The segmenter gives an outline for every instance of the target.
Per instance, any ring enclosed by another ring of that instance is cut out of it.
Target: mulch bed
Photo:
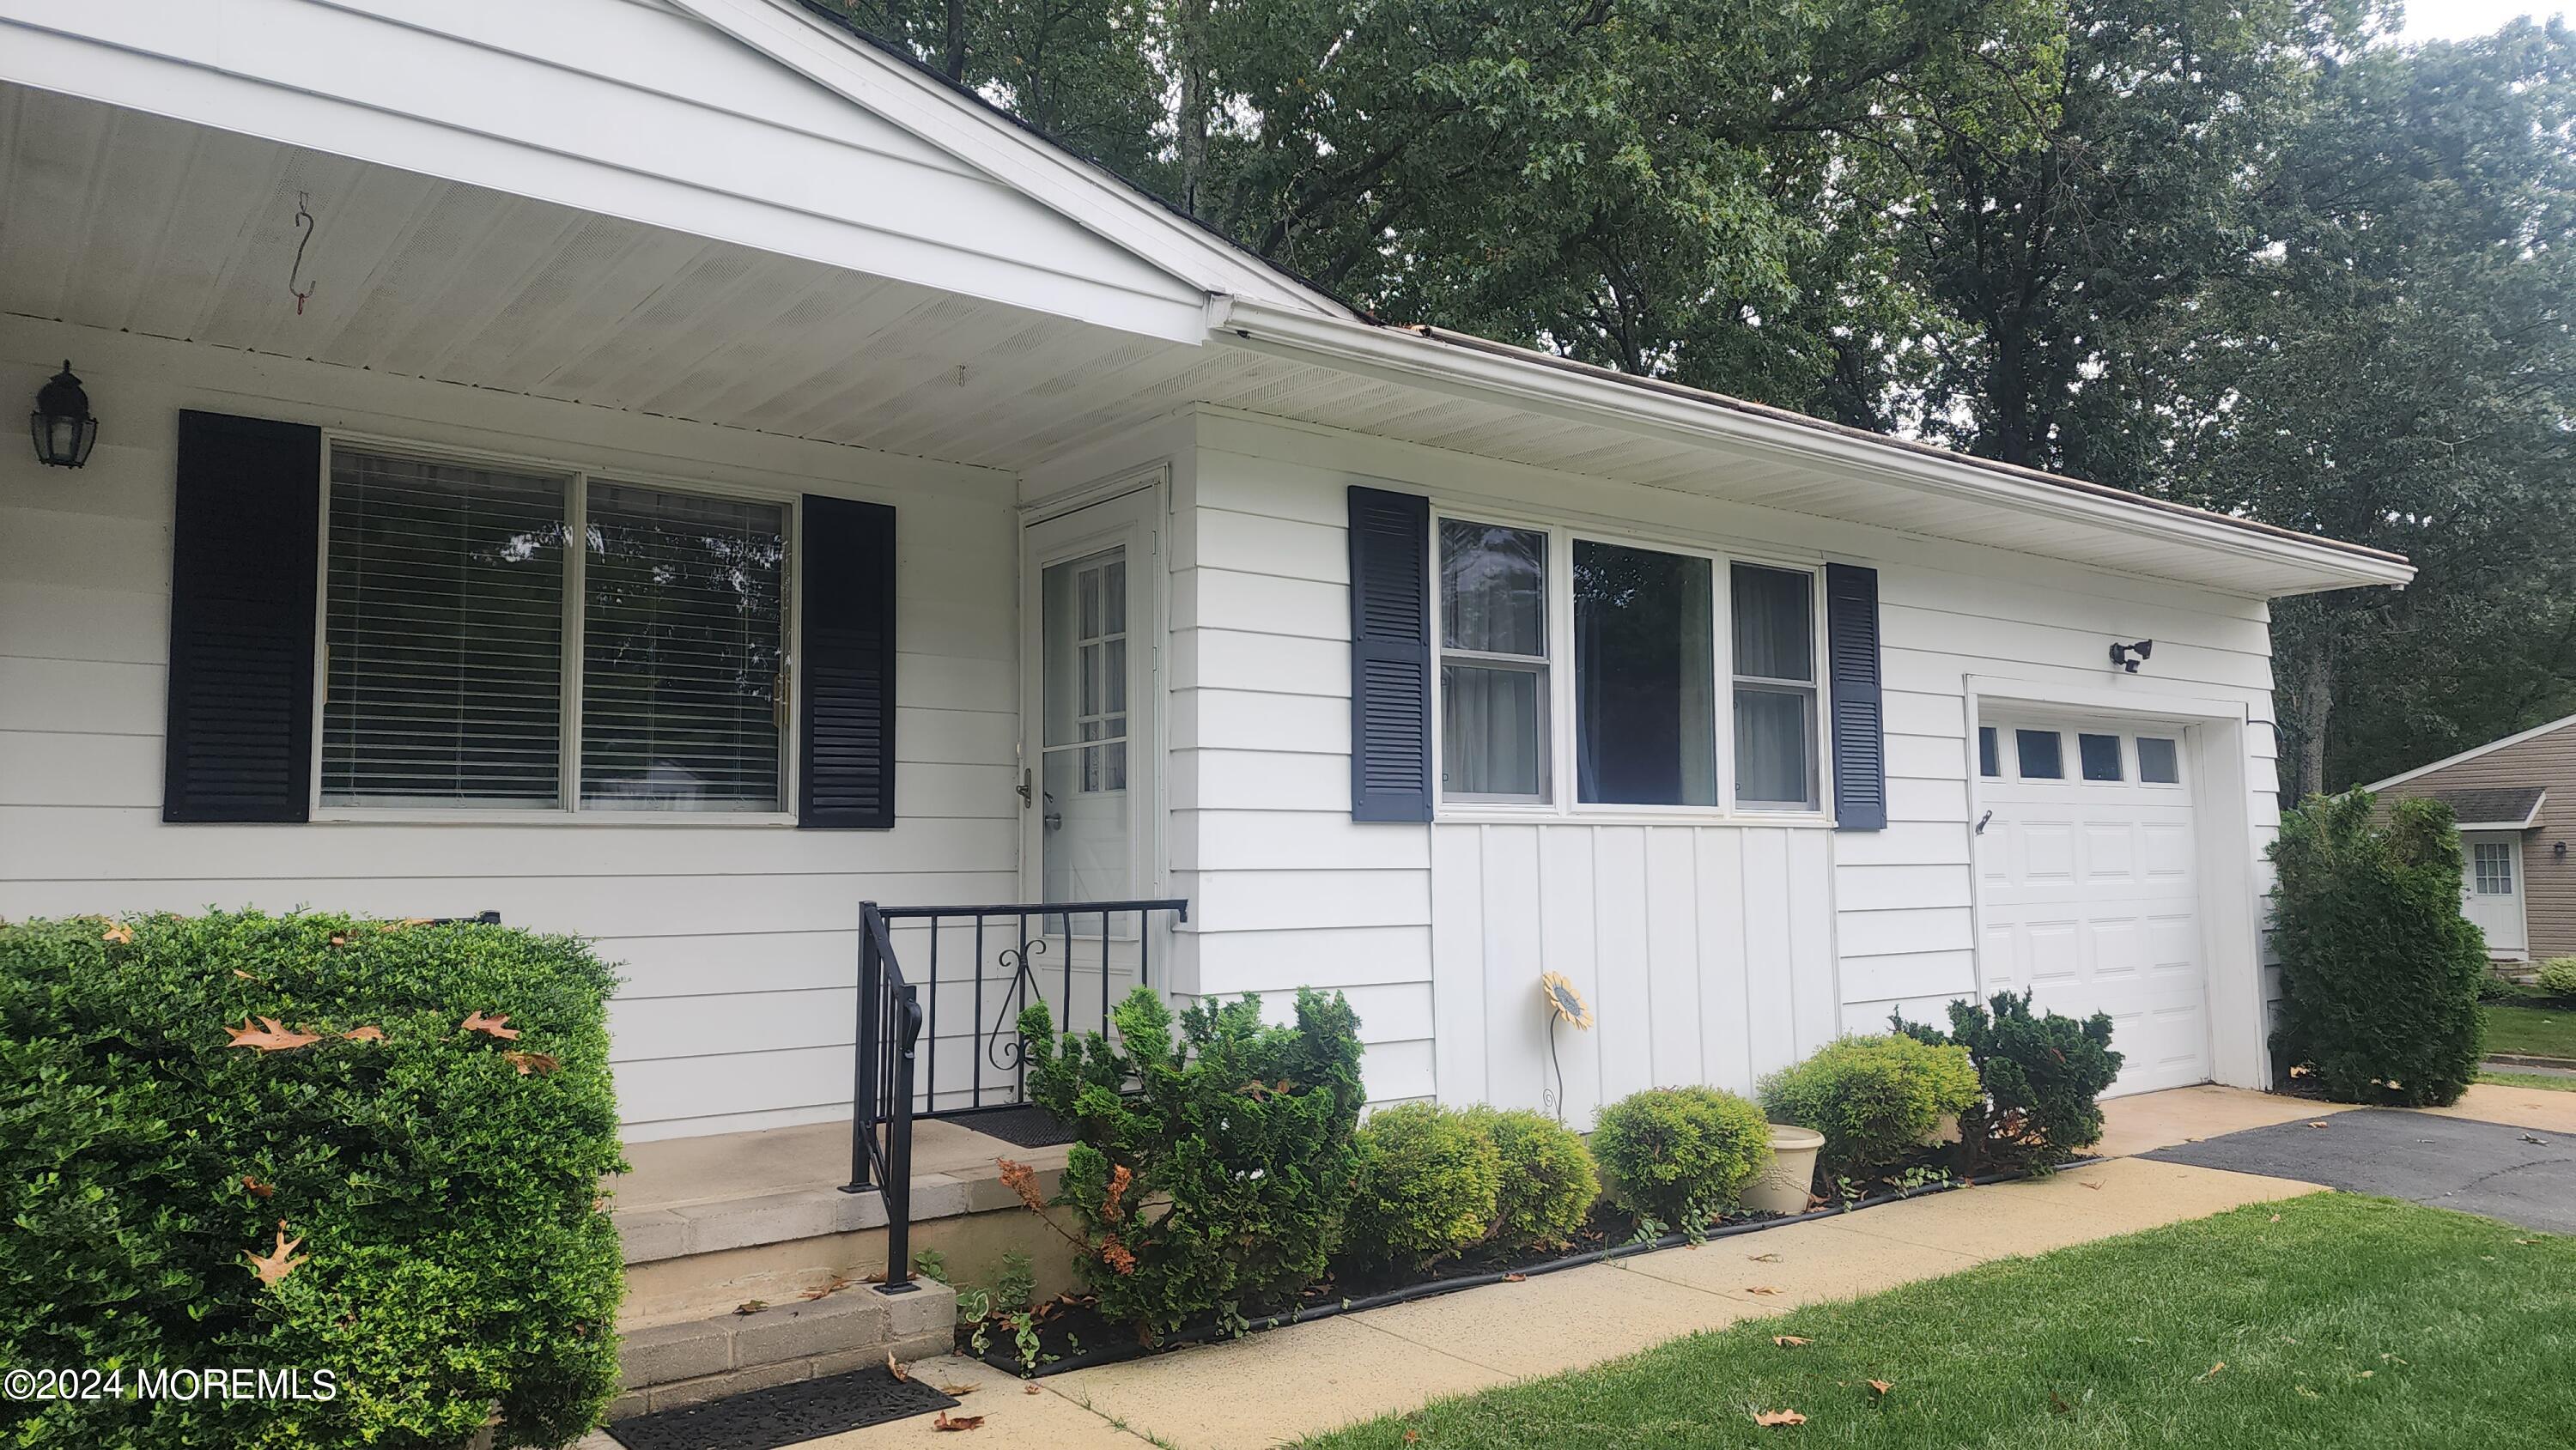
[[[1854,1186],[1855,1197],[1792,1216],[1729,1212],[1696,1236],[1673,1231],[1656,1238],[1639,1238],[1633,1218],[1603,1203],[1570,1247],[1506,1252],[1477,1248],[1418,1272],[1340,1270],[1286,1304],[1264,1305],[1241,1326],[1229,1326],[1212,1313],[1197,1316],[1152,1345],[1140,1343],[1132,1326],[1107,1321],[1086,1298],[1068,1294],[1039,1307],[1034,1362],[998,1318],[990,1325],[987,1349],[978,1357],[996,1369],[1030,1378],[1130,1360],[1240,1335],[1568,1269],[1849,1212],[1965,1187],[2011,1181],[2033,1175],[2015,1171],[1906,1187],[1895,1178]],[[968,1327],[960,1325],[959,1353],[972,1354]],[[1924,1167],[1943,1162],[1946,1154],[1926,1153]],[[2088,1158],[2062,1165],[2059,1171],[2099,1160]]]

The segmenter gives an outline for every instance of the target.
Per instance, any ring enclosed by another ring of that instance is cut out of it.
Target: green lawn
[[[2504,1087],[2576,1092],[2576,1078],[2537,1073],[2497,1072],[2481,1072],[2476,1077],[2477,1082]]]
[[[2567,1446],[2576,1432],[2576,1238],[2547,1237],[2498,1222],[2371,1197],[2326,1193],[1979,1269],[1854,1301],[1753,1320],[1584,1372],[1511,1386],[1306,1441],[1313,1450],[1652,1450],[1736,1446],[2167,1448],[2174,1450],[2402,1450]],[[1809,1417],[1796,1428],[1756,1428],[1751,1412],[1785,1408]],[[1807,1337],[1804,1348],[1775,1347],[1779,1333]]]
[[[2490,1052],[2505,1052],[2576,1059],[2576,1011],[2493,1005],[2481,1007],[2485,1022],[2485,1049]]]

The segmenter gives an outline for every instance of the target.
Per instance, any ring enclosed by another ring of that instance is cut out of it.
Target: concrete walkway
[[[974,1450],[1256,1450],[1441,1397],[1588,1366],[1686,1335],[1955,1272],[1995,1259],[2040,1252],[2320,1190],[2315,1185],[2123,1156],[2046,1180],[1959,1191],[1822,1220],[1252,1335],[1242,1340],[1023,1383],[975,1362],[950,1358],[925,1361],[914,1372],[942,1386],[975,1385],[958,1413],[985,1416]],[[2125,1155],[2339,1111],[2330,1106],[2221,1088],[2193,1088],[2106,1103],[2105,1151]],[[859,1450],[952,1444],[959,1438],[915,1419],[809,1442],[802,1450]],[[2484,1089],[2527,1099],[2576,1095]]]

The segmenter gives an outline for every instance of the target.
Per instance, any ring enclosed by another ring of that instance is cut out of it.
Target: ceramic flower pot
[[[1824,1143],[1823,1135],[1802,1127],[1770,1124],[1771,1160],[1743,1193],[1743,1207],[1758,1212],[1793,1214],[1805,1211],[1809,1203],[1817,1156]]]

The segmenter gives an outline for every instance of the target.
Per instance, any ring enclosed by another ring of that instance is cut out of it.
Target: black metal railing
[[[889,1236],[885,1293],[909,1293],[909,1200],[914,1123],[921,1117],[962,1118],[1027,1106],[1025,1060],[1016,1024],[1027,1006],[1044,1001],[1059,1032],[1108,1031],[1115,1002],[1138,986],[1153,986],[1157,934],[1188,918],[1186,900],[899,907],[862,902],[850,1181],[842,1191],[882,1193]]]

